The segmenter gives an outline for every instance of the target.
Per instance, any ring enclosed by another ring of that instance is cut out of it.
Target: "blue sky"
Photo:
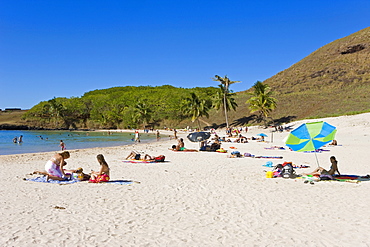
[[[0,0],[0,108],[17,107],[28,109],[40,102],[56,97],[79,97],[91,90],[108,88],[116,86],[171,85],[178,87],[196,87],[217,86],[217,82],[212,81],[213,75],[227,76],[232,80],[243,81],[231,87],[235,92],[249,89],[258,80],[262,81],[289,67],[324,45],[365,28],[369,26],[370,0],[357,0],[263,1],[218,1],[134,0],[130,1],[36,0]]]

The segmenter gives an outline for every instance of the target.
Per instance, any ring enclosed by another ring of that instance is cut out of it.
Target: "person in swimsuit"
[[[97,159],[101,167],[99,171],[100,172],[93,171],[91,172],[91,176],[89,182],[92,183],[108,182],[110,178],[110,170],[108,165],[103,155],[102,154],[98,154],[97,157]]]
[[[338,162],[335,157],[336,156],[331,156],[330,159],[332,165],[331,166],[329,171],[321,167],[319,167],[312,172],[310,173],[305,173],[302,175],[319,175],[319,176],[323,174],[332,176],[333,175],[337,172],[339,176],[340,174],[338,167]]]
[[[178,143],[177,145],[173,145],[172,148],[172,150],[177,151],[184,151],[185,149],[184,145],[185,146],[183,139],[184,138],[180,138],[178,139]]]
[[[60,145],[58,146],[60,146],[62,151],[64,151],[66,148],[66,146],[64,142],[62,141],[64,140],[60,140]]]
[[[65,180],[69,179],[71,175],[70,174],[66,174],[64,169],[63,168],[67,163],[64,161],[70,157],[70,153],[67,151],[63,151],[65,152],[55,154],[45,165],[45,171],[35,171],[34,174],[40,174],[45,175],[47,176],[47,180],[51,179],[54,180]]]
[[[131,151],[131,152],[126,158],[126,160],[130,160],[128,159],[135,160],[151,160],[155,159],[155,156],[151,156],[148,154],[140,154],[140,153],[135,151]]]

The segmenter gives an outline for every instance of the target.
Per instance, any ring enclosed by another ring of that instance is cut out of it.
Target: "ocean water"
[[[61,139],[66,145],[66,150],[81,149],[99,147],[108,147],[134,144],[133,143],[134,134],[125,132],[112,132],[109,136],[107,132],[93,131],[40,131],[6,130],[0,130],[0,155],[31,153],[58,151],[62,151],[59,145]],[[144,134],[143,132],[140,137],[141,142],[150,142],[156,140],[156,137],[154,133]],[[23,136],[23,143],[13,143],[13,138],[21,136]]]

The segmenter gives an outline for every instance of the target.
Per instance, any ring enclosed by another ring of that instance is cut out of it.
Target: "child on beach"
[[[99,171],[100,172],[93,171],[91,172],[91,176],[89,182],[92,183],[108,182],[110,178],[110,169],[103,155],[102,154],[98,154],[97,157],[97,159],[101,167]]]
[[[62,139],[61,141],[60,139],[60,145],[58,146],[60,146],[62,151],[64,151],[66,148],[65,144]]]

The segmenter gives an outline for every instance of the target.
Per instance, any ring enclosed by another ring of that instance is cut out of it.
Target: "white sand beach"
[[[275,133],[271,144],[271,130],[253,127],[245,134],[248,138],[262,132],[267,134],[267,142],[223,143],[222,147],[228,150],[226,154],[211,152],[173,152],[168,149],[176,140],[119,147],[72,150],[67,168],[83,167],[87,171],[100,169],[95,156],[100,153],[104,155],[111,169],[111,180],[128,180],[137,181],[129,185],[78,183],[63,185],[25,181],[26,175],[36,170],[41,170],[53,153],[43,153],[0,156],[0,166],[2,177],[0,184],[1,197],[0,202],[0,246],[7,246],[370,246],[370,181],[355,183],[332,181],[320,181],[312,185],[300,179],[266,178],[264,172],[270,168],[262,166],[269,160],[275,164],[291,161],[297,165],[311,165],[306,169],[296,169],[296,173],[309,172],[317,167],[314,153],[293,152],[288,150],[266,150],[272,146],[284,146],[283,140],[289,132]],[[336,156],[341,174],[370,175],[369,155],[370,139],[370,113],[358,115],[321,119],[338,128],[336,139],[340,146],[325,147],[328,151],[317,154],[321,166],[328,169],[330,156]],[[167,162],[161,163],[140,164],[124,163],[124,159],[131,150],[140,150],[151,155],[165,155]],[[283,160],[248,158],[228,158],[232,146],[242,153],[270,156],[283,156]],[[178,132],[179,136],[184,137],[186,148],[198,148],[198,144],[186,140],[186,133]],[[287,124],[293,128],[304,122],[314,122],[314,119]],[[222,136],[225,131],[216,131]]]

